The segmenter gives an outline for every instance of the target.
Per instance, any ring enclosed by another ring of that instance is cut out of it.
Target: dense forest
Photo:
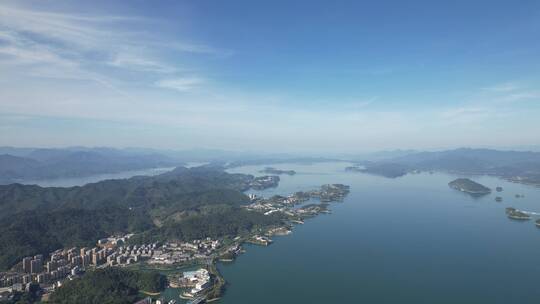
[[[226,206],[217,206],[211,210],[206,209],[202,212],[191,215],[179,221],[168,221],[163,226],[152,229],[136,236],[130,239],[130,243],[141,243],[158,242],[168,240],[188,240],[201,239],[206,237],[217,238],[228,236],[234,236],[257,229],[272,226],[282,225],[284,218],[278,213],[266,216],[258,212],[249,211],[242,208]]]
[[[164,240],[169,239],[179,240],[230,235],[264,226],[274,225],[280,222],[279,217],[266,217],[256,213],[247,211],[239,207],[250,200],[241,191],[248,189],[253,176],[240,174],[227,174],[222,168],[202,167],[189,169],[180,167],[170,172],[152,177],[137,177],[121,180],[108,180],[79,187],[59,188],[15,184],[0,186],[0,219],[3,223],[0,227],[0,269],[7,269],[14,265],[23,257],[39,253],[46,254],[59,248],[74,246],[92,246],[98,239],[116,233],[144,233],[138,239]]]
[[[179,167],[173,171],[152,177],[134,177],[129,179],[107,180],[82,186],[62,188],[58,187],[41,187],[34,185],[24,185],[18,184],[0,185],[0,217],[8,216],[21,211],[41,209],[52,210],[71,208],[96,209],[105,206],[116,206],[126,208],[134,208],[151,209],[162,206],[171,205],[177,206],[179,209],[192,207],[201,204],[221,203],[225,200],[230,203],[242,198],[235,192],[219,193],[219,195],[207,195],[210,190],[226,191],[231,190],[242,191],[248,188],[253,176],[240,174],[229,174],[218,168],[196,168],[190,169]],[[232,198],[227,195],[236,194]]]
[[[152,292],[156,292],[161,290],[165,287],[166,279],[163,275],[153,272],[132,271],[118,268],[107,268],[86,273],[82,278],[68,281],[60,288],[51,295],[49,303],[56,304],[89,303],[130,304],[135,302],[140,296],[140,291]]]
[[[50,212],[36,211],[29,211],[16,214],[6,219],[0,227],[0,269],[6,269],[18,262],[21,257],[33,255],[40,253],[48,253],[62,247],[77,246],[93,246],[97,239],[105,237],[116,232],[140,232],[153,227],[151,220],[148,216],[136,211],[125,210],[120,208],[104,208],[99,210],[69,209]]]

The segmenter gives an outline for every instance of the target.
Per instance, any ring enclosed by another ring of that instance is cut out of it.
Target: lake
[[[280,164],[273,167],[280,169],[292,169],[298,172],[295,176],[282,175],[279,188],[248,192],[266,196],[316,188],[325,183],[343,183],[351,186],[351,192],[344,202],[331,204],[332,214],[319,216],[295,227],[292,235],[274,238],[275,242],[267,247],[245,246],[248,251],[231,264],[220,264],[219,269],[228,283],[227,290],[220,303],[226,304],[251,303],[501,303],[537,303],[540,298],[539,278],[540,272],[540,231],[532,220],[523,222],[507,219],[504,207],[540,212],[540,188],[512,183],[496,178],[484,176],[471,178],[493,189],[501,185],[505,191],[476,198],[449,188],[448,183],[459,176],[439,173],[420,173],[393,179],[358,173],[343,171],[348,163],[320,163],[311,165]],[[228,171],[258,175],[263,166],[245,166]],[[496,195],[503,197],[504,202],[495,202]],[[514,198],[516,193],[525,194],[524,198]]]
[[[116,179],[124,179],[129,178],[135,176],[152,176],[164,173],[170,171],[174,169],[174,167],[168,167],[164,168],[152,168],[146,169],[125,171],[114,173],[110,173],[93,175],[82,177],[60,178],[53,179],[33,180],[19,182],[22,184],[37,185],[44,187],[63,187],[82,186],[89,183],[93,183],[98,182],[103,180]]]

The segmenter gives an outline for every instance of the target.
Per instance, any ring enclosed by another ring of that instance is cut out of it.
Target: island
[[[453,181],[452,181],[448,184],[450,187],[459,191],[467,193],[474,196],[480,196],[485,195],[491,193],[491,189],[483,185],[473,181],[467,178],[459,178]]]
[[[540,152],[514,151],[503,151],[487,149],[481,149],[459,148],[461,149],[426,152],[421,151],[382,157],[379,159],[375,154],[371,157],[353,158],[350,160],[365,166],[366,170],[359,169],[357,165],[351,170],[366,171],[373,171],[375,175],[384,167],[389,168],[388,164],[394,164],[390,167],[397,167],[399,165],[405,168],[408,173],[417,170],[424,172],[432,172],[437,171],[466,176],[474,176],[485,175],[494,176],[512,182],[537,186],[540,186]]]
[[[507,209],[506,207],[506,212],[507,216],[511,219],[518,220],[528,220],[530,219],[530,215],[522,211],[516,209],[512,207],[508,207]]]
[[[284,170],[278,169],[271,167],[267,167],[262,170],[259,171],[259,172],[267,174],[280,175],[284,174],[289,175],[295,175],[296,173],[296,171],[292,170]]]
[[[373,163],[362,166],[357,165],[346,167],[345,170],[351,172],[357,172],[366,173],[370,174],[377,175],[389,178],[395,178],[403,176],[412,171],[409,167],[401,164],[395,163]]]

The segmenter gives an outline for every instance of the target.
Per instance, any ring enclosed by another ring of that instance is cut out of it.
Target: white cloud
[[[486,100],[491,103],[500,104],[522,101],[529,100],[540,99],[540,91],[531,89],[523,84],[519,85],[515,82],[508,82],[481,89],[485,94],[479,97]]]
[[[176,90],[176,91],[185,92],[191,91],[198,87],[205,82],[202,78],[194,77],[183,77],[185,78],[163,79],[158,81],[154,84],[158,87]]]
[[[144,57],[131,54],[120,53],[115,55],[113,59],[107,63],[112,66],[120,68],[125,68],[134,70],[151,72],[162,73],[172,73],[178,70],[177,69],[169,65],[164,64]]]
[[[483,108],[471,107],[460,107],[456,108],[450,109],[443,111],[441,116],[446,119],[450,119],[461,118],[466,116],[469,117],[471,116],[476,117],[483,114],[487,113],[487,109]]]
[[[376,102],[379,98],[378,96],[377,96],[366,99],[363,99],[357,100],[350,102],[345,102],[342,107],[347,111],[363,110],[364,108],[369,106]]]
[[[152,74],[173,74],[185,69],[179,67],[178,53],[193,53],[205,55],[216,55],[224,52],[199,43],[189,43],[177,38],[173,38],[131,30],[133,23],[146,25],[160,22],[140,17],[110,16],[43,11],[39,11],[9,4],[0,2],[0,66],[27,65],[18,71],[35,77],[56,78],[60,76],[71,79],[111,79],[122,80],[121,70],[142,73],[147,77]],[[108,66],[118,69],[119,73],[102,70]],[[45,64],[51,72],[47,72],[41,67]],[[154,81],[150,80],[147,85],[153,86]],[[180,82],[177,87],[181,89],[182,85]],[[176,60],[167,60],[173,56]],[[183,86],[194,85],[187,83]]]
[[[515,102],[519,101],[528,100],[540,99],[540,92],[538,91],[519,91],[521,92],[516,92],[511,94],[505,95],[500,97],[499,100],[503,102]]]
[[[521,88],[520,87],[520,86],[513,82],[505,82],[507,83],[502,83],[492,86],[484,88],[483,89],[483,90],[493,92],[508,92],[515,91]]]

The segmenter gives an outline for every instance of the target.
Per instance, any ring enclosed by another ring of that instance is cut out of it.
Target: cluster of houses
[[[256,177],[250,182],[249,187],[256,190],[262,190],[267,188],[276,187],[278,186],[280,180],[279,176],[270,175],[268,176],[264,176]]]
[[[168,302],[163,299],[157,299],[154,301],[151,297],[147,297],[147,298],[141,300],[134,303],[135,304],[176,304],[177,302],[176,300],[172,300],[168,301]]]
[[[281,212],[291,217],[304,215],[305,214],[311,214],[316,211],[317,208],[292,208],[295,206],[303,203],[312,199],[317,199],[323,203],[342,200],[349,192],[349,186],[340,184],[329,184],[319,187],[321,189],[304,192],[302,191],[286,196],[275,195],[269,198],[262,198],[252,194],[248,195],[252,203],[246,206],[247,209],[261,212],[266,215],[270,215],[277,212]],[[325,208],[319,207],[320,211],[321,211]]]
[[[159,248],[157,244],[149,244],[128,246],[124,246],[125,242],[133,235],[123,235],[125,236],[112,237],[98,240],[97,244],[94,248],[80,247],[66,248],[57,250],[48,254],[47,258],[41,254],[23,258],[21,262],[8,272],[0,273],[0,294],[4,297],[8,296],[16,291],[22,291],[28,288],[32,283],[37,284],[46,292],[50,292],[62,285],[63,280],[75,278],[89,268],[99,268],[111,266],[121,266],[128,265],[143,259],[149,259],[154,255],[154,251]]]
[[[150,264],[158,264],[171,265],[177,263],[182,263],[190,260],[203,259],[208,259],[212,253],[221,246],[221,242],[218,240],[212,240],[210,237],[203,240],[195,240],[190,242],[166,243],[157,250],[154,251],[154,254],[148,262]]]

